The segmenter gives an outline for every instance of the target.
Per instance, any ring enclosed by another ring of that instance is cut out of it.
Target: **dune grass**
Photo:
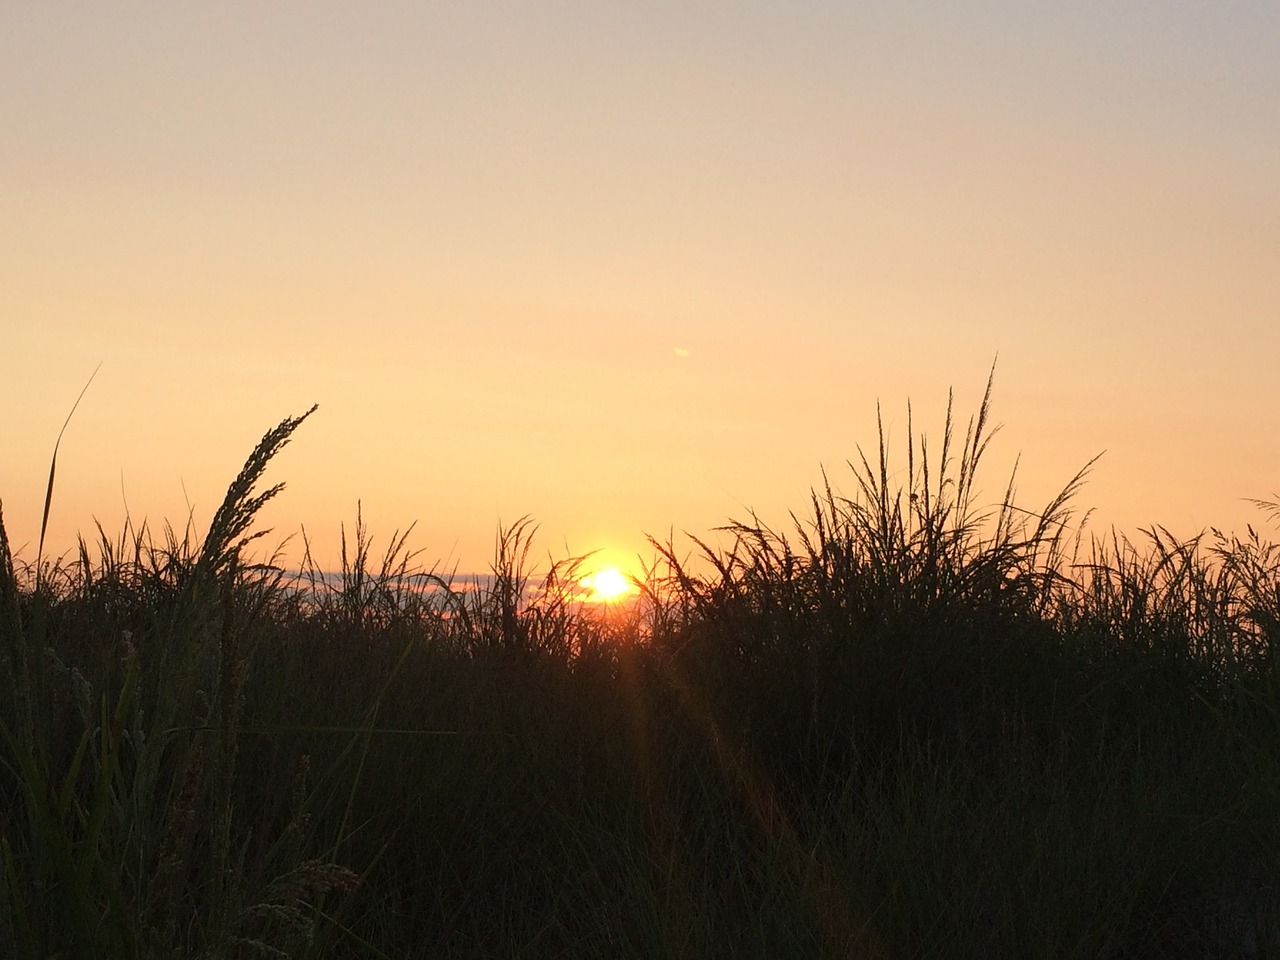
[[[1019,507],[1011,478],[995,505],[983,505],[975,482],[992,433],[988,392],[962,438],[950,410],[937,448],[909,428],[901,489],[887,442],[851,463],[851,495],[826,481],[786,532],[751,519],[730,525],[731,547],[654,543],[659,560],[634,602],[605,611],[570,598],[579,560],[532,568],[533,523],[524,520],[500,534],[490,578],[474,590],[420,564],[397,532],[378,555],[358,515],[336,577],[307,562],[298,574],[250,557],[255,512],[282,487],[258,488],[270,460],[311,413],[282,421],[253,451],[205,535],[132,529],[82,542],[75,556],[26,566],[13,556],[0,526],[0,716],[0,956],[23,957],[1185,957],[1258,958],[1280,954],[1280,551],[1256,533],[1179,541],[1157,528],[1140,542],[1076,537],[1070,512],[1087,470],[1042,510]]]

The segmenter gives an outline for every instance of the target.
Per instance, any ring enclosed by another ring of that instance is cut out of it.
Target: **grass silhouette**
[[[1156,528],[1141,542],[1071,536],[1069,521],[1087,466],[1042,510],[1018,507],[1012,478],[995,507],[979,504],[974,480],[991,437],[991,383],[962,440],[949,404],[940,446],[908,429],[905,484],[898,489],[887,440],[852,463],[852,496],[826,479],[787,532],[750,520],[730,524],[728,548],[693,540],[696,562],[666,541],[635,600],[606,610],[572,599],[580,562],[569,558],[539,576],[528,561],[535,528],[527,518],[500,533],[490,577],[473,590],[420,565],[397,532],[378,560],[359,513],[336,578],[307,561],[296,575],[248,556],[255,514],[282,486],[256,492],[270,460],[312,411],[268,431],[231,486],[206,535],[131,528],[81,543],[74,557],[27,566],[14,558],[0,526],[0,718],[0,957],[173,957],[1261,957],[1280,951],[1280,552],[1251,528],[1245,539],[1214,532],[1183,542]]]

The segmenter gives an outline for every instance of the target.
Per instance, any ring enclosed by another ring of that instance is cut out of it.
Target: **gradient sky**
[[[125,515],[204,527],[255,441],[282,418],[321,404],[268,474],[289,487],[266,514],[277,540],[303,526],[327,564],[360,499],[377,547],[410,522],[424,560],[477,571],[489,562],[496,523],[533,514],[545,552],[645,554],[643,534],[698,533],[753,508],[773,523],[802,508],[822,465],[851,493],[845,460],[874,445],[877,398],[896,441],[906,437],[905,403],[936,438],[951,385],[967,417],[998,352],[994,415],[1003,424],[982,489],[995,501],[1019,452],[1022,503],[1039,507],[1093,455],[1106,451],[1080,501],[1098,530],[1164,523],[1180,534],[1267,520],[1241,499],[1280,493],[1280,5],[1273,0],[1037,3],[1009,0],[951,2],[337,3],[0,4],[0,495],[11,540],[32,560],[51,448],[71,404],[96,365],[103,365],[62,442],[50,536],[55,554],[99,520],[114,533]]]

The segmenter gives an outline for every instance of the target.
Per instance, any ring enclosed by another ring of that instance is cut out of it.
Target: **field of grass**
[[[896,490],[886,445],[854,463],[850,496],[819,488],[787,532],[735,523],[733,546],[683,561],[684,545],[655,544],[661,560],[635,601],[608,609],[569,599],[573,561],[529,584],[530,523],[505,531],[485,587],[462,592],[418,565],[399,536],[379,551],[357,521],[338,579],[250,562],[254,514],[280,487],[259,488],[269,461],[306,417],[283,421],[254,450],[205,535],[132,529],[99,535],[59,562],[18,562],[0,529],[0,959],[225,957],[1260,958],[1280,953],[1280,550],[1255,533],[1179,542],[1157,529],[1135,544],[1118,537],[1078,542],[1065,526],[1084,472],[1046,509],[976,505],[973,481],[989,436],[987,399],[967,430],[932,447],[913,435],[902,452],[908,484]]]

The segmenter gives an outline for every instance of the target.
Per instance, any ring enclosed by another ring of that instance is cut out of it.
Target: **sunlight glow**
[[[591,591],[587,598],[589,601],[609,603],[617,601],[637,589],[633,581],[614,567],[600,570],[581,579],[580,584]]]

